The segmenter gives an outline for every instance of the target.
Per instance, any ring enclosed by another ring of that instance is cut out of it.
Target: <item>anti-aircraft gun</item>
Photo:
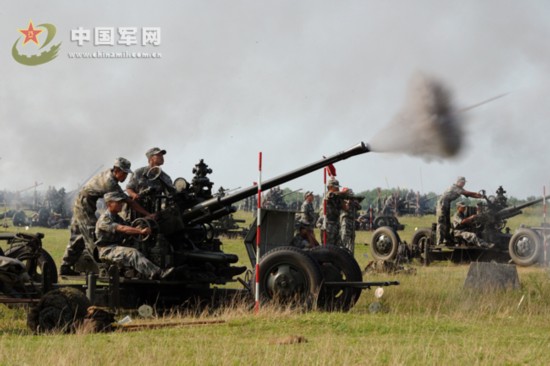
[[[397,285],[397,281],[363,282],[361,269],[352,255],[343,248],[330,245],[307,249],[293,246],[295,213],[290,211],[261,210],[261,225],[259,274],[254,273],[248,279],[234,278],[246,271],[237,255],[223,252],[221,240],[217,236],[211,223],[236,211],[234,203],[257,194],[259,188],[254,185],[230,194],[212,195],[213,182],[207,177],[212,171],[202,160],[194,169],[195,176],[190,184],[183,178],[175,179],[173,189],[155,198],[160,201],[160,210],[155,213],[155,219],[137,218],[132,225],[152,228],[152,234],[140,238],[137,248],[149,259],[162,268],[176,267],[170,279],[154,280],[140,278],[133,270],[104,263],[99,273],[88,273],[86,284],[80,287],[92,304],[120,308],[136,308],[144,303],[158,307],[169,307],[192,303],[207,304],[213,306],[239,299],[250,299],[250,295],[257,293],[262,301],[281,301],[287,304],[296,302],[327,310],[349,310],[358,299],[362,290],[377,286]],[[269,189],[334,163],[369,151],[367,144],[361,143],[347,150],[263,182],[262,189]],[[252,268],[256,268],[256,240],[257,230],[249,230],[244,242]],[[41,323],[42,306],[49,301],[41,301],[33,312],[34,316],[32,324]],[[238,281],[243,285],[243,289],[217,286]],[[152,180],[160,176],[161,168],[154,168],[148,175]],[[259,278],[258,291],[252,283],[252,278]]]
[[[447,237],[447,243],[443,245],[435,245],[437,224],[433,223],[431,228],[422,228],[417,230],[413,236],[410,244],[402,243],[397,234],[386,228],[381,228],[373,233],[373,256],[379,259],[395,259],[400,253],[409,258],[419,257],[427,263],[434,260],[471,261],[475,260],[479,261],[496,260],[506,262],[511,260],[518,265],[529,266],[541,260],[542,246],[543,239],[549,229],[544,227],[530,228],[520,228],[512,235],[510,229],[507,225],[507,219],[522,214],[522,209],[541,203],[545,198],[530,201],[520,205],[510,206],[507,201],[506,192],[501,185],[497,190],[495,196],[486,196],[485,191],[481,191],[484,198],[475,206],[466,206],[465,217],[476,215],[464,230],[474,233],[480,239],[489,244],[490,248],[482,248],[469,244],[462,238],[453,236],[451,231]],[[401,245],[402,250],[398,250]]]

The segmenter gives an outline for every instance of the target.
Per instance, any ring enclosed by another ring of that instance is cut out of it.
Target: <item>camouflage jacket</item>
[[[467,229],[466,228],[464,224],[463,226],[463,220],[466,219],[465,213],[457,212],[453,215],[451,222],[452,227],[454,231],[458,231]]]
[[[173,184],[172,180],[169,175],[162,171],[158,179],[153,180],[149,180],[146,175],[147,171],[151,168],[148,166],[146,166],[135,170],[134,173],[128,183],[126,188],[131,189],[140,195],[140,191],[149,188],[151,189],[152,193],[156,194],[169,193],[173,188]]]
[[[75,215],[84,214],[89,217],[95,217],[95,212],[97,208],[97,203],[98,199],[103,197],[106,193],[113,192],[119,192],[123,194],[122,189],[118,183],[111,170],[109,169],[98,174],[88,181],[81,190],[74,204],[74,211]]]
[[[451,202],[457,199],[462,195],[465,190],[464,189],[459,187],[455,184],[454,184],[442,194],[437,203],[438,207],[450,207]]]
[[[306,225],[313,226],[315,222],[315,213],[314,209],[313,204],[305,200],[302,205],[301,208],[301,213],[299,217],[299,222]]]
[[[97,240],[95,244],[100,247],[104,246],[113,245],[121,245],[126,236],[125,234],[116,231],[116,227],[119,225],[128,225],[118,214],[114,214],[106,210],[99,218],[96,224],[96,234]]]
[[[326,201],[326,219],[327,223],[335,222],[338,223],[340,218],[340,215],[342,207],[342,201],[338,194],[331,192],[327,192],[325,197]]]

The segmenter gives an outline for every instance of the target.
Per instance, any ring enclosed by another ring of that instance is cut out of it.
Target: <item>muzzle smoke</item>
[[[422,75],[418,75],[411,81],[408,92],[407,99],[404,109],[384,128],[376,134],[369,144],[372,151],[401,153],[428,158],[446,158],[454,156],[460,152],[463,142],[462,114],[457,112],[453,107],[449,90],[440,82]]]

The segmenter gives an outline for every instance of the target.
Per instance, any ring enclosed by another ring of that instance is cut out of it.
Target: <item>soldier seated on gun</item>
[[[484,248],[492,248],[495,244],[490,244],[486,242],[477,236],[475,232],[468,231],[468,226],[475,220],[478,215],[476,214],[466,217],[466,206],[463,202],[457,203],[457,211],[452,219],[453,237],[463,239],[466,243],[478,246]]]
[[[311,230],[310,226],[304,224],[300,222],[296,223],[297,229],[295,236],[292,240],[291,245],[303,249],[310,249],[320,245],[315,238],[311,236],[310,230]]]
[[[119,192],[110,192],[103,196],[108,209],[99,217],[96,226],[96,232],[97,240],[95,244],[98,246],[100,260],[135,269],[140,274],[150,279],[165,279],[171,275],[174,270],[173,266],[163,270],[149,260],[140,252],[135,248],[124,246],[123,241],[133,235],[147,235],[151,234],[151,228],[141,228],[129,226],[119,215],[125,201],[128,197],[124,194]]]

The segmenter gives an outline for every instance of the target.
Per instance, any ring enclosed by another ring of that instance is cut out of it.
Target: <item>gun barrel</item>
[[[525,203],[520,205],[510,206],[512,207],[505,208],[499,211],[496,215],[501,218],[506,218],[514,216],[520,214],[522,209],[539,203],[544,201],[546,199],[550,198],[550,195],[531,201]]]
[[[300,177],[336,162],[344,160],[350,157],[366,153],[370,151],[368,144],[361,142],[360,143],[346,150],[292,171],[262,182],[262,190],[266,190]],[[249,187],[228,195],[221,197],[215,197],[198,204],[186,211],[182,215],[182,219],[187,222],[221,207],[230,205],[243,199],[252,196],[257,193],[258,187],[254,185]]]

